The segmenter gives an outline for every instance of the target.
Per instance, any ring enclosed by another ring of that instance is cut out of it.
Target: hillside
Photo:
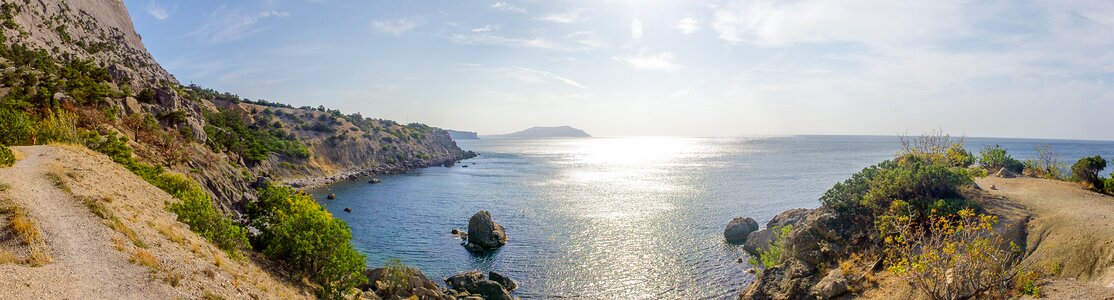
[[[220,297],[227,299],[286,299],[309,298],[310,294],[298,289],[258,267],[251,259],[233,258],[190,230],[165,209],[165,204],[177,201],[165,192],[147,183],[105,156],[80,147],[35,146],[14,148],[24,158],[9,168],[0,168],[0,199],[7,207],[0,219],[9,219],[14,206],[25,212],[40,231],[43,249],[50,261],[41,266],[0,260],[0,299],[57,299],[64,298],[153,299]],[[7,253],[20,257],[29,256],[32,251],[12,234],[0,235],[0,259]],[[0,222],[6,231],[8,222]]]
[[[499,135],[487,135],[482,137],[486,139],[522,139],[545,138],[573,138],[592,137],[582,130],[567,126],[558,126],[556,127],[533,127],[520,131],[512,133]]]
[[[88,143],[111,138],[126,138],[137,160],[188,175],[199,182],[225,212],[241,217],[244,205],[256,199],[256,182],[275,181],[306,185],[363,175],[396,172],[468,158],[475,155],[460,149],[444,130],[420,124],[403,124],[317,107],[293,107],[266,101],[249,101],[231,93],[215,91],[196,86],[182,86],[150,56],[132,25],[128,13],[121,0],[97,1],[0,1],[0,122],[12,125],[0,130],[0,144],[29,145],[53,142]]]

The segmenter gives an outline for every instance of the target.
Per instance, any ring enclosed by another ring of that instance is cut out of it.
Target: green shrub
[[[1114,195],[1114,177],[1112,177],[1104,180],[1104,189],[1103,189],[1105,193],[1110,195]]]
[[[395,289],[402,288],[407,288],[410,286],[409,281],[410,277],[413,276],[413,272],[411,268],[407,266],[398,258],[389,258],[384,265],[385,272],[381,278],[382,282],[388,286]]]
[[[62,110],[57,110],[49,113],[36,124],[35,135],[38,143],[45,144],[54,142],[67,143],[75,143],[79,142],[79,132],[76,123],[76,115],[72,113]]]
[[[1072,179],[1095,191],[1101,191],[1104,187],[1103,179],[1097,174],[1102,171],[1106,166],[1106,160],[1099,156],[1094,156],[1090,157],[1084,157],[1071,166]]]
[[[0,167],[9,167],[15,164],[15,157],[11,149],[7,146],[0,144]]]
[[[1021,173],[1025,166],[1019,161],[1013,158],[1008,154],[1006,149],[996,145],[992,147],[988,146],[980,151],[979,164],[990,172],[994,173],[1003,168],[1016,173]]]
[[[779,265],[783,262],[782,255],[786,240],[786,239],[793,229],[793,225],[772,227],[771,230],[777,233],[776,239],[770,242],[766,249],[760,249],[758,258],[752,258],[748,260],[751,265],[761,269],[767,269]]]
[[[31,143],[31,139],[33,132],[31,117],[23,111],[5,108],[0,108],[0,124],[4,124],[0,128],[0,144],[11,145],[26,145]]]
[[[334,296],[367,281],[361,273],[365,267],[365,257],[356,251],[350,242],[352,233],[346,223],[335,218],[309,196],[286,186],[273,185],[262,190],[258,200],[248,205],[247,212],[251,224],[260,231],[255,240],[256,245],[266,256],[279,262],[297,277],[307,277],[321,286],[324,293]]]

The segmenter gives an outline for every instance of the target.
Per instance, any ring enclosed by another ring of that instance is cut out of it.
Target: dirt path
[[[42,230],[47,244],[55,261],[42,267],[32,267],[10,264],[0,265],[0,299],[170,299],[176,294],[166,286],[152,283],[150,271],[143,267],[129,263],[127,255],[113,249],[110,229],[68,193],[57,187],[45,176],[51,160],[45,154],[49,149],[44,146],[19,147],[25,158],[10,168],[0,169],[0,181],[12,187],[6,194],[15,203],[26,208]]]
[[[1034,178],[1002,178],[990,176],[976,179],[977,184],[992,195],[1004,197],[1026,207],[1034,213],[1034,217],[1029,223],[1027,245],[1028,257],[1025,262],[1037,264],[1049,262],[1062,264],[1062,278],[1051,283],[1046,290],[1050,298],[1077,299],[1081,296],[1088,299],[1114,299],[1114,198],[1082,189],[1074,183]]]

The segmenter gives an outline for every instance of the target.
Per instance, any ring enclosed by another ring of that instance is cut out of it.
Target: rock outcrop
[[[786,211],[776,216],[768,222],[765,229],[752,232],[747,237],[743,249],[753,256],[759,256],[760,251],[767,249],[769,245],[777,239],[781,228],[788,225],[795,225],[803,221],[812,210],[810,209],[799,208]]]
[[[449,294],[460,297],[477,296],[490,300],[512,300],[511,292],[517,287],[513,280],[491,271],[489,276],[486,280],[481,272],[477,271],[471,271],[453,275],[445,279],[446,285],[450,291]]]
[[[746,242],[748,235],[755,231],[759,230],[757,222],[748,216],[744,218],[736,218],[730,221],[725,228],[724,233],[724,237],[729,243],[736,244],[740,244]]]
[[[470,251],[477,252],[487,251],[496,249],[506,244],[507,238],[504,228],[493,220],[491,213],[487,211],[479,211],[471,217],[469,221],[466,240],[464,244],[465,248]]]
[[[377,268],[364,271],[364,276],[368,277],[368,284],[364,286],[358,287],[369,292],[379,299],[405,299],[413,296],[419,299],[442,299],[447,300],[456,298],[445,293],[447,291],[426,276],[426,275],[416,268],[409,268],[410,276],[406,282],[407,286],[402,287],[392,286],[386,282],[384,277],[387,272],[387,268]]]

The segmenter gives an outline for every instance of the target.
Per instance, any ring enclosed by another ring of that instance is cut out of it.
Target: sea
[[[417,268],[435,280],[467,270],[496,271],[516,280],[519,288],[513,294],[524,299],[734,299],[754,277],[742,247],[725,243],[722,230],[733,217],[752,217],[762,225],[785,209],[819,207],[818,198],[829,188],[863,168],[894,157],[901,145],[897,136],[786,136],[730,138],[648,137],[494,140],[460,140],[459,147],[481,154],[450,167],[433,167],[382,177],[382,184],[368,184],[366,179],[346,181],[310,191],[332,214],[350,225],[355,247],[366,255],[369,267],[379,266],[392,257]],[[966,138],[966,147],[974,153],[989,145],[1002,145],[1017,159],[1035,158],[1037,145],[1048,146],[1055,157],[1069,164],[1084,156],[1100,155],[1114,159],[1114,141],[1089,141],[985,138]],[[504,226],[509,241],[502,249],[480,256],[466,251],[451,229],[465,230],[470,216],[481,210],[491,211],[495,221]],[[336,200],[324,200],[329,193],[336,193]]]

